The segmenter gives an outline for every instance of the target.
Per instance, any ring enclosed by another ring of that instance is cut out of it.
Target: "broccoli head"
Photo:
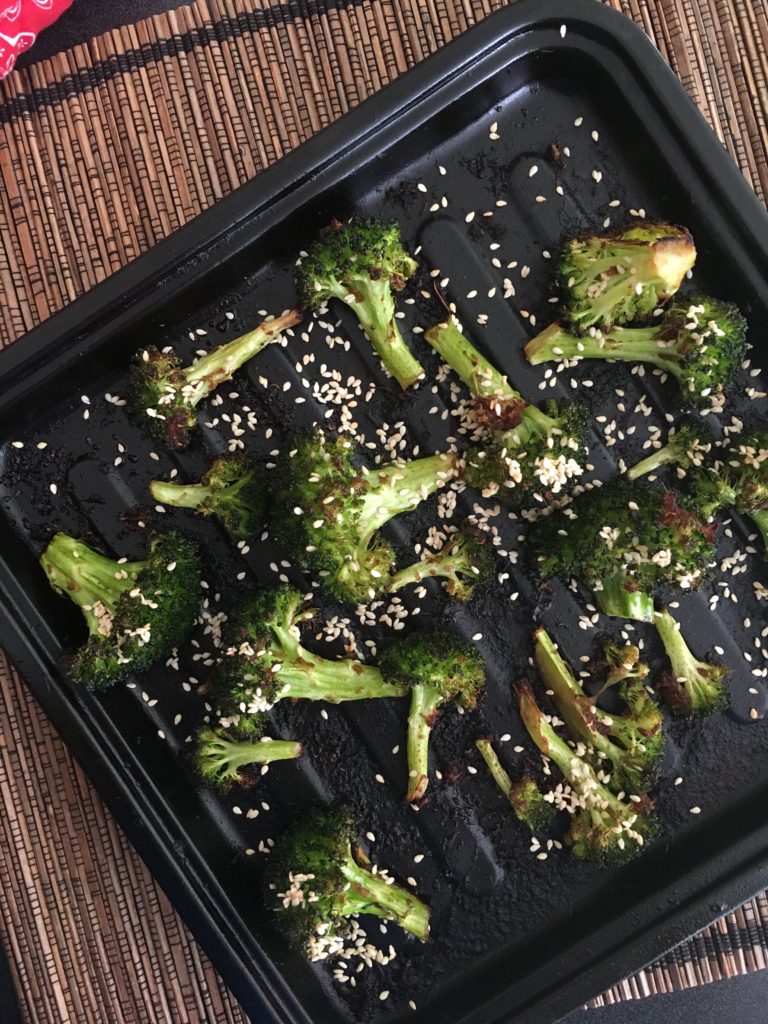
[[[149,346],[139,351],[132,367],[128,408],[135,422],[160,444],[172,450],[185,449],[197,422],[196,406],[221,384],[231,379],[237,370],[286,330],[300,322],[302,316],[295,310],[291,310],[278,317],[267,320],[254,330],[215,349],[184,367],[175,351]]]
[[[396,557],[393,547],[378,534],[381,528],[394,516],[412,510],[455,476],[456,458],[452,453],[407,461],[398,461],[368,470],[355,466],[353,443],[342,436],[332,436],[316,431],[300,437],[283,452],[279,464],[270,476],[273,525],[283,548],[292,553],[303,570],[317,576],[325,590],[339,601],[363,603],[400,585],[395,570]]]
[[[726,447],[706,466],[694,475],[690,488],[691,502],[704,518],[711,519],[722,507],[731,506],[740,513],[751,518],[761,534],[764,543],[768,548],[768,431],[756,431],[732,439]]]
[[[616,794],[602,781],[591,763],[581,752],[583,744],[573,750],[553,729],[537,704],[530,684],[524,682],[516,685],[520,714],[529,734],[543,755],[552,760],[564,777],[570,790],[566,797],[561,797],[560,806],[572,815],[567,839],[577,859],[592,861],[602,866],[616,866],[630,860],[657,832],[657,823],[650,798],[645,794],[633,802]]]
[[[487,535],[471,524],[466,524],[449,535],[443,547],[436,551],[430,551],[423,555],[419,561],[395,573],[388,591],[394,592],[408,585],[423,583],[427,578],[441,578],[443,588],[453,600],[464,602],[471,597],[477,587],[490,581],[494,575],[495,565],[491,544],[487,541]]]
[[[674,377],[681,389],[684,398],[700,405],[708,406],[721,396],[739,368],[746,349],[746,321],[735,305],[704,296],[686,296],[673,303],[650,326],[622,328],[605,334],[597,330],[585,337],[577,337],[555,323],[527,344],[525,351],[529,361],[534,364],[551,360],[576,359],[602,359],[652,364]]]
[[[647,222],[600,236],[591,235],[573,239],[566,243],[558,265],[558,284],[563,300],[564,319],[575,334],[584,334],[592,328],[604,328],[650,318],[654,312],[676,292],[695,261],[697,251],[687,229],[668,224]]]
[[[555,496],[566,493],[582,474],[588,434],[588,418],[582,405],[551,403],[543,410],[527,403],[500,372],[476,349],[464,334],[455,319],[451,318],[429,329],[425,336],[431,346],[457,374],[470,390],[472,401],[464,410],[464,426],[477,443],[465,455],[464,480],[487,496],[495,495],[506,504],[516,508],[547,504]]]
[[[255,714],[249,717],[248,728],[204,728],[198,731],[194,751],[195,765],[201,777],[216,789],[225,790],[236,784],[246,787],[252,784],[254,777],[249,771],[254,765],[264,766],[280,760],[296,759],[302,755],[303,749],[300,743],[290,740],[276,740],[262,735],[268,726],[266,715],[259,716]]]
[[[392,685],[411,689],[411,703],[408,722],[408,753],[409,785],[405,800],[411,803],[423,797],[428,787],[429,738],[442,704],[454,701],[463,708],[471,710],[475,707],[485,685],[485,669],[482,657],[473,645],[442,631],[418,632],[396,641],[385,651],[380,663],[383,678]]]
[[[288,585],[262,591],[248,600],[230,616],[224,628],[220,660],[214,669],[209,697],[219,716],[219,724],[226,728],[236,725],[247,730],[260,721],[259,715],[284,698],[324,701],[331,703],[379,697],[397,697],[407,694],[407,687],[394,685],[384,680],[379,669],[354,659],[331,660],[320,657],[305,649],[300,641],[299,624],[312,617],[313,611],[305,609],[303,594]]]
[[[598,773],[598,778],[613,791],[630,795],[644,794],[655,778],[663,755],[664,746],[662,714],[650,697],[641,679],[628,677],[621,682],[619,691],[626,708],[622,714],[609,714],[598,705],[595,698],[587,695],[545,630],[539,629],[536,634],[535,660],[545,684],[571,735],[585,745],[584,756]],[[632,647],[626,658],[632,660],[637,649]],[[636,673],[638,665],[634,662],[631,672]],[[611,646],[611,655],[615,656],[616,650]]]
[[[349,307],[356,315],[360,325],[387,370],[403,388],[407,388],[423,376],[423,368],[412,354],[401,334],[396,321],[394,293],[401,291],[406,281],[416,270],[417,264],[406,251],[402,243],[399,226],[393,222],[384,223],[369,219],[353,219],[344,224],[334,220],[312,246],[297,268],[296,283],[301,305],[315,309],[335,298]]]
[[[550,823],[555,813],[552,802],[547,800],[534,779],[526,774],[514,783],[503,767],[489,739],[478,739],[475,744],[499,789],[511,804],[517,818],[533,832],[545,827]]]
[[[690,650],[680,631],[679,625],[666,609],[655,614],[654,623],[671,664],[671,670],[661,674],[656,683],[656,687],[664,701],[680,716],[706,715],[725,710],[729,703],[729,695],[725,681],[728,674],[728,668],[697,659]]]
[[[715,553],[711,530],[694,514],[681,505],[675,492],[657,490],[641,482],[630,484],[620,482],[587,491],[577,497],[570,506],[532,524],[528,537],[542,577],[575,577],[590,586],[604,614],[653,622],[653,593],[661,584],[689,591],[703,584]]]
[[[295,945],[313,962],[342,954],[361,932],[353,921],[360,915],[371,915],[394,923],[423,942],[429,939],[429,908],[414,895],[392,881],[384,870],[372,871],[357,842],[357,828],[352,814],[345,808],[315,808],[295,822],[276,842],[268,859],[264,880],[265,902],[275,910],[279,922]]]
[[[182,484],[174,482],[152,481],[149,486],[152,497],[158,502],[179,508],[190,508],[203,515],[217,515],[231,534],[236,538],[243,540],[251,539],[264,523],[266,512],[266,503],[263,479],[254,465],[241,455],[229,455],[215,459],[198,484]]]
[[[640,648],[630,644],[621,645],[608,640],[604,644],[604,660],[599,667],[605,669],[605,680],[599,692],[627,681],[636,681],[643,682],[649,674],[649,667],[640,661]]]
[[[656,471],[666,465],[674,465],[678,467],[678,477],[683,478],[690,467],[698,468],[702,466],[713,448],[712,442],[702,435],[701,429],[695,424],[687,423],[668,435],[667,444],[653,451],[645,458],[630,468],[625,475],[630,480],[636,480],[643,476]]]
[[[41,557],[40,562],[52,586],[77,604],[83,613],[89,632],[89,639],[68,661],[68,670],[74,679],[91,689],[102,689],[136,672],[142,672],[164,657],[187,638],[196,620],[200,596],[199,559],[195,545],[180,534],[170,531],[151,538],[147,560],[137,562],[115,561],[96,552],[86,544],[63,533],[56,534]]]

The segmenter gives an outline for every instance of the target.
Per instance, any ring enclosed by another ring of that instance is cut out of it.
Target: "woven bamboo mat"
[[[501,0],[298,0],[199,0],[191,6],[114,31],[11,76],[0,89],[0,344],[8,344],[405,70],[503,4]],[[27,1019],[38,1024],[105,1022],[132,1024],[245,1022],[243,1015],[15,674],[0,654],[0,795],[4,806],[0,819],[0,917]],[[642,26],[671,64],[759,195],[767,196],[766,123],[768,115],[768,0],[608,0]],[[768,957],[768,899],[764,893],[598,1000],[599,1004],[698,985],[765,967]]]

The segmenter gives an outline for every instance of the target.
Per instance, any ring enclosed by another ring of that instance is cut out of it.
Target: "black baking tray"
[[[523,362],[521,344],[550,314],[551,257],[562,237],[643,210],[689,225],[700,249],[695,283],[739,302],[747,312],[758,357],[768,321],[768,220],[763,209],[649,41],[630,21],[589,0],[523,0],[489,18],[0,355],[0,639],[67,743],[254,1021],[467,1024],[553,1021],[760,889],[768,880],[768,726],[749,717],[768,708],[762,675],[764,609],[752,582],[768,583],[763,559],[747,553],[743,571],[681,602],[677,613],[697,650],[719,644],[733,669],[733,711],[696,725],[674,724],[658,802],[664,826],[661,837],[637,862],[603,873],[556,850],[538,861],[472,749],[477,735],[513,736],[500,750],[509,767],[526,763],[512,748],[526,743],[508,685],[528,670],[533,622],[546,623],[571,659],[594,651],[597,633],[618,623],[577,628],[588,598],[561,587],[537,591],[519,548],[520,523],[498,516],[508,576],[465,607],[447,606],[438,589],[419,602],[421,621],[447,621],[464,636],[478,633],[491,670],[488,697],[475,715],[446,715],[434,732],[434,766],[443,772],[418,814],[401,803],[406,768],[391,748],[402,741],[405,711],[398,701],[331,708],[325,721],[316,706],[279,709],[275,728],[304,738],[311,758],[272,771],[255,790],[217,798],[196,788],[184,759],[185,740],[204,708],[187,680],[205,678],[205,660],[183,651],[179,669],[159,668],[137,684],[96,698],[72,685],[56,667],[61,650],[82,636],[78,613],[50,591],[35,562],[54,527],[97,536],[107,548],[134,558],[143,550],[143,523],[161,519],[148,505],[146,483],[174,467],[192,476],[229,443],[225,422],[202,432],[188,453],[151,459],[152,446],[103,395],[122,393],[128,357],[140,343],[173,343],[186,353],[231,336],[294,302],[290,273],[297,252],[328,219],[360,211],[398,217],[409,245],[422,245],[423,276],[402,303],[406,328],[433,323],[442,307],[418,296],[438,284],[486,349],[532,399],[582,394],[593,415],[616,419],[615,446],[595,432],[592,476],[606,479],[641,453],[648,423],[663,426],[680,401],[668,384],[615,367],[587,363],[554,382]],[[400,950],[393,964],[361,972],[356,989],[332,982],[327,967],[312,967],[287,948],[258,900],[259,846],[309,801],[341,795],[352,802],[371,841],[370,854],[403,879],[411,875],[433,908],[433,941],[424,948],[390,932],[380,940]],[[202,420],[248,404],[260,423],[247,439],[249,449],[268,462],[285,425],[336,417],[320,364],[378,385],[374,399],[358,398],[358,428],[375,444],[379,425],[406,423],[404,454],[441,448],[456,424],[429,411],[446,408],[446,384],[429,384],[405,397],[385,379],[351,321],[334,309],[325,328],[266,351],[238,378],[221,408],[203,410]],[[298,579],[268,538],[242,558],[215,524],[168,512],[162,520],[193,532],[204,545],[212,606],[222,579]],[[745,368],[720,423],[735,415],[751,426],[765,413],[744,389],[763,386]],[[391,536],[404,555],[435,519],[434,501],[398,525]],[[735,519],[718,533],[722,556],[749,548],[749,525]],[[417,335],[411,336],[432,380],[438,365]],[[380,644],[392,631],[381,624],[357,633]],[[564,168],[551,159],[553,141],[571,150]],[[517,294],[509,303],[500,298],[503,277],[513,279]],[[652,665],[661,660],[652,636],[643,634]],[[310,634],[308,642],[329,653],[341,649]],[[650,412],[640,418],[631,411],[642,393]],[[352,613],[322,602],[323,616]],[[706,602],[713,592],[723,595],[713,615]],[[354,343],[328,347],[328,333]],[[467,511],[479,499],[467,492],[460,499]]]

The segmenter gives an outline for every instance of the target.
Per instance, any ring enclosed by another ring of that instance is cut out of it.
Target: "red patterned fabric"
[[[40,32],[57,19],[62,12],[71,5],[72,0],[0,0],[0,78],[4,77],[12,70],[19,55],[30,48]]]

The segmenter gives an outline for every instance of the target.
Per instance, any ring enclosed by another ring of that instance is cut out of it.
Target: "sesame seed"
[[[700,814],[702,809],[698,806],[693,806],[695,807],[690,808],[690,813],[696,815]]]

